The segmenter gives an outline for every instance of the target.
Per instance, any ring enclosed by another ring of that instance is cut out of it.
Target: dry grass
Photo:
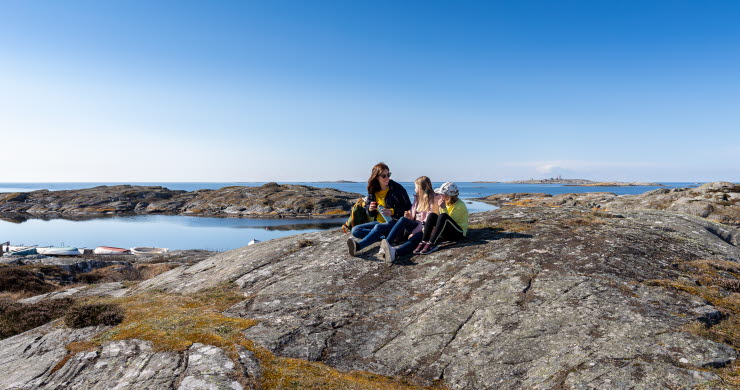
[[[484,229],[500,231],[517,232],[525,232],[533,229],[535,225],[533,223],[537,221],[529,221],[525,222],[513,220],[502,220],[497,222],[491,221],[487,221],[480,223],[473,224],[469,225],[469,229]]]
[[[513,200],[504,204],[504,206],[508,206],[527,207],[534,207],[539,205],[535,203],[534,199],[526,198],[523,199],[519,199]]]
[[[429,389],[411,383],[407,379],[387,377],[366,372],[342,372],[320,363],[276,356],[264,348],[258,346],[244,337],[243,331],[256,324],[256,320],[228,317],[220,314],[226,309],[243,300],[243,295],[234,290],[222,286],[191,295],[178,295],[155,292],[120,298],[91,298],[87,302],[119,304],[125,312],[125,318],[120,324],[105,331],[94,338],[92,343],[67,346],[71,353],[55,367],[60,369],[75,351],[95,349],[102,343],[111,340],[140,339],[152,342],[156,350],[184,351],[194,343],[202,343],[216,346],[225,350],[234,361],[238,361],[237,346],[242,346],[252,351],[259,360],[263,373],[260,384],[263,389],[387,389]]]
[[[737,292],[740,285],[740,264],[732,262],[719,260],[696,260],[681,264],[680,268],[699,283],[693,283],[683,280],[651,280],[646,284],[660,286],[688,293],[702,298],[724,313],[725,319],[713,326],[708,326],[698,320],[685,326],[683,330],[717,342],[725,343],[732,346],[740,351],[740,293]],[[735,361],[727,367],[719,369],[713,369],[725,382],[729,387],[740,389],[740,362]]]

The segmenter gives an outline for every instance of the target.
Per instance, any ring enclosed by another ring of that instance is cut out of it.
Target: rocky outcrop
[[[0,389],[23,388],[66,389],[74,388],[95,389],[206,389],[240,389],[245,388],[234,379],[238,370],[246,372],[249,361],[245,361],[245,366],[235,364],[220,348],[196,343],[183,353],[153,350],[151,343],[136,339],[106,342],[99,350],[87,350],[70,355],[66,347],[71,343],[90,338],[101,331],[105,327],[91,327],[72,331],[48,325],[2,341],[0,360],[4,372],[0,379]],[[58,367],[59,362],[65,363]]]
[[[0,214],[4,214],[6,220],[22,221],[24,216],[79,218],[92,216],[126,214],[175,214],[220,217],[326,217],[347,215],[355,201],[360,195],[329,188],[319,188],[302,185],[280,185],[273,182],[257,187],[245,187],[241,186],[227,187],[216,190],[200,190],[189,192],[169,189],[157,186],[150,187],[125,185],[113,186],[103,186],[80,190],[54,191],[43,190],[24,193],[10,193],[0,194]]]
[[[468,240],[428,255],[402,259],[396,264],[383,263],[376,244],[354,257],[348,257],[343,234],[336,230],[284,237],[216,255],[189,267],[180,267],[144,282],[126,293],[130,295],[151,291],[188,294],[228,283],[236,286],[245,297],[224,314],[260,321],[243,335],[278,355],[322,362],[342,370],[360,370],[407,377],[424,385],[439,381],[453,389],[598,389],[723,387],[721,367],[731,366],[738,356],[735,347],[706,337],[703,332],[733,320],[732,314],[689,288],[680,291],[670,285],[699,286],[708,283],[684,268],[698,262],[724,262],[718,274],[728,287],[717,295],[730,300],[739,274],[740,249],[725,237],[737,235],[737,229],[692,216],[654,210],[607,213],[564,208],[531,207],[502,209],[472,215]],[[0,362],[12,361],[14,373],[24,373],[24,365],[35,365],[32,374],[15,374],[13,381],[1,378],[0,388],[11,383],[93,387],[105,376],[110,387],[124,383],[145,386],[153,373],[162,373],[157,386],[169,388],[198,383],[214,383],[214,388],[226,388],[235,371],[248,370],[247,376],[257,377],[254,359],[245,352],[227,362],[220,349],[194,343],[186,353],[162,352],[162,359],[151,358],[153,352],[135,341],[112,342],[92,351],[77,352],[54,374],[48,365],[16,357],[42,333],[38,329],[0,342]],[[180,363],[195,353],[214,365],[206,367]],[[126,353],[105,352],[113,347]],[[158,362],[167,367],[147,367]]]
[[[595,182],[584,184],[566,184],[566,186],[575,186],[608,187],[622,187],[645,186],[653,186],[664,187],[665,185],[659,183],[653,182],[620,182],[610,181],[608,182]]]
[[[740,185],[728,182],[715,182],[705,184],[696,188],[657,189],[640,195],[618,195],[606,192],[580,193],[572,193],[559,195],[518,193],[514,194],[495,194],[478,200],[499,206],[530,206],[575,207],[615,211],[649,209],[664,210],[698,216],[722,223],[734,226],[740,226]]]

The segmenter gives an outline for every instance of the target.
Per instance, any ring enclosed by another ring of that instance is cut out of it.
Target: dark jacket
[[[392,208],[394,211],[393,218],[396,219],[403,217],[405,211],[411,210],[411,203],[407,192],[403,186],[392,180],[389,180],[389,189],[385,198],[386,208]],[[377,202],[374,192],[373,194],[368,194],[368,200],[366,204],[366,209],[370,208],[369,207],[370,202]],[[368,215],[375,221],[378,211],[377,210],[370,212],[368,209]]]

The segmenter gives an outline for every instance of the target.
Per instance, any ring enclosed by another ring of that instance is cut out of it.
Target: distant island
[[[318,183],[359,183],[355,181],[342,180],[338,180],[336,181],[318,181]]]
[[[662,187],[666,186],[663,184],[652,182],[616,182],[610,181],[612,182],[596,182],[585,184],[566,184],[566,186],[576,186],[599,187],[620,187],[643,186],[658,186]]]
[[[493,183],[502,183],[498,181],[474,181],[471,183],[490,183],[488,184]]]
[[[555,178],[542,179],[538,179],[520,180],[505,182],[505,183],[510,184],[554,184],[577,185],[586,185],[595,183],[594,181],[583,179],[564,179],[559,176]]]
[[[641,186],[664,186],[663,184],[652,182],[628,182],[606,181],[600,181],[600,182],[584,179],[564,179],[559,176],[555,178],[521,180],[505,182],[508,184],[556,184],[568,186],[578,186],[601,187],[618,187]]]

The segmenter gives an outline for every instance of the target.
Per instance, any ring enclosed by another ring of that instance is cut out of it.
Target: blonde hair
[[[419,188],[419,192],[417,194],[417,202],[416,211],[430,211],[433,209],[434,197],[434,192],[431,181],[427,176],[421,176],[414,181],[415,185]]]

